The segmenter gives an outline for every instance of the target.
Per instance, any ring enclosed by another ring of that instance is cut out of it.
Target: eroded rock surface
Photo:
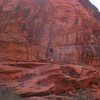
[[[69,63],[84,64],[93,65],[97,66],[100,65],[100,32],[99,17],[100,15],[97,9],[87,0],[35,0],[4,0],[0,1],[0,17],[1,15],[0,24],[0,60],[3,61],[46,61],[48,60],[49,52],[49,48],[53,48],[55,55],[55,62],[65,63]]]
[[[98,79],[100,78],[99,75],[99,71],[94,68],[90,66],[82,66],[71,64],[60,65],[58,64],[52,64],[52,65],[48,63],[41,63],[41,65],[37,63],[37,67],[35,66],[34,65],[34,63],[30,63],[33,64],[33,67],[29,68],[17,67],[20,65],[18,64],[14,64],[13,62],[12,66],[8,66],[4,65],[0,66],[0,86],[5,86],[10,87],[15,89],[18,94],[22,97],[42,97],[53,95],[57,95],[62,96],[63,94],[67,94],[71,95],[70,92],[73,92],[78,89],[85,89],[90,88],[93,93],[100,91],[99,88],[100,85]],[[98,97],[96,96],[95,96],[93,97]],[[36,65],[36,62],[35,64]]]
[[[98,12],[97,8],[92,5],[88,0],[0,0],[0,86],[7,86],[15,89],[18,94],[25,100],[45,100],[51,98],[51,95],[59,99],[63,99],[62,95],[66,95],[66,93],[70,95],[69,100],[71,100],[75,90],[80,89],[85,89],[89,88],[93,94],[94,100],[98,100],[100,96],[100,55],[100,12]],[[43,98],[40,98],[41,95]],[[63,97],[66,98],[68,97]]]

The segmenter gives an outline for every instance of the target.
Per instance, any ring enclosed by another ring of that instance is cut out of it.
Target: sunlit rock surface
[[[98,12],[97,8],[91,4],[88,0],[0,0],[0,85],[5,86],[12,87],[16,89],[17,93],[23,97],[33,97],[24,100],[33,100],[33,98],[36,100],[49,99],[45,98],[38,98],[40,96],[46,96],[57,95],[61,96],[67,93],[72,96],[74,94],[73,91],[83,88],[89,88],[93,94],[95,99],[100,97],[100,57],[100,12]],[[36,99],[32,96],[38,97]],[[59,97],[55,96],[57,98],[63,98]]]
[[[50,48],[53,48],[55,55],[55,62],[70,63],[77,63],[77,64],[81,63],[85,64],[98,65],[100,61],[100,31],[100,27],[97,19],[96,14],[97,12],[97,16],[100,15],[96,8],[88,2],[88,0],[83,1],[83,0],[52,0],[6,0],[8,1],[3,0],[1,1],[0,2],[1,7],[0,10],[0,45],[0,60],[3,61],[41,61],[45,60],[45,62],[48,58],[48,53]]]
[[[74,91],[78,89],[86,89],[88,88],[92,91],[90,92],[96,93],[99,91],[100,93],[100,89],[99,87],[100,83],[99,83],[100,81],[98,81],[99,77],[99,71],[94,68],[90,66],[83,66],[71,64],[67,64],[63,65],[46,63],[9,63],[5,63],[7,64],[2,64],[2,66],[0,66],[0,86],[5,86],[9,87],[14,88],[19,95],[24,98],[27,97],[42,97],[56,95],[62,96],[64,94],[68,94],[73,96],[74,94],[75,96]],[[70,93],[70,92],[72,93],[73,91],[73,95],[71,94]],[[96,98],[98,96],[97,94]],[[26,65],[28,66],[25,66]]]

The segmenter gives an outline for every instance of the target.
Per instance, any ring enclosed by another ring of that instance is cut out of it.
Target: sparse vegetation
[[[11,88],[3,86],[1,86],[0,89],[0,100],[20,100],[20,96],[16,94],[15,90]]]
[[[73,96],[73,99],[71,100],[94,100],[93,97],[92,93],[91,93],[90,89],[81,89],[77,91],[77,95]]]

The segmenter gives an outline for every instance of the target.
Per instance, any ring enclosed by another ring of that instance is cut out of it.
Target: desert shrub
[[[1,86],[0,89],[0,100],[20,100],[20,96],[16,94],[15,90],[12,88],[7,87],[3,86]]]
[[[77,91],[78,96],[75,95],[75,97],[74,95],[72,100],[94,100],[93,97],[92,93],[91,93],[90,89],[81,89]]]

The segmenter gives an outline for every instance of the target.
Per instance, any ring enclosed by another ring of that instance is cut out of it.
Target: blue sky
[[[90,2],[96,6],[99,10],[100,12],[100,0],[89,0]]]

